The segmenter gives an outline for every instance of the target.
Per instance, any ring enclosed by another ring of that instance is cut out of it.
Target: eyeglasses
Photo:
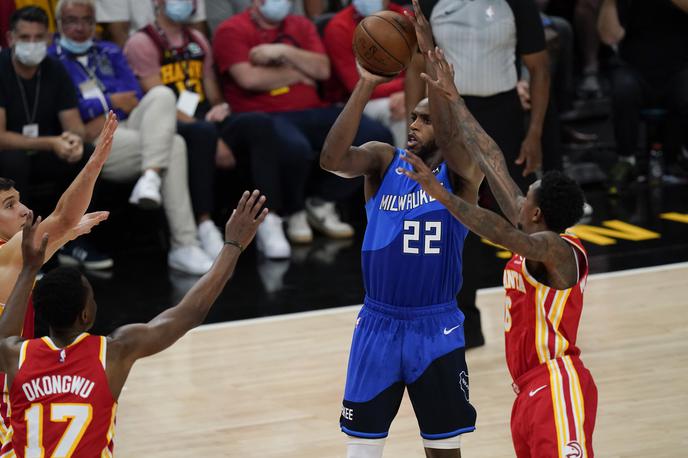
[[[66,28],[75,27],[80,25],[84,27],[90,27],[94,26],[96,22],[94,16],[78,17],[67,16],[62,18],[61,21],[62,26]]]

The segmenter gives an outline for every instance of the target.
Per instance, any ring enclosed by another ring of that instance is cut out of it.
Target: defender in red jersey
[[[71,268],[58,268],[48,273],[37,283],[34,294],[36,309],[49,325],[51,336],[38,339],[26,339],[18,336],[35,276],[43,263],[48,244],[48,234],[43,235],[40,248],[36,247],[37,235],[41,233],[39,217],[33,225],[30,220],[24,225],[22,245],[23,267],[0,320],[0,369],[7,374],[11,411],[10,444],[3,447],[0,456],[35,457],[51,456],[68,457],[106,457],[112,455],[115,418],[117,400],[131,368],[137,359],[157,353],[170,346],[192,328],[202,323],[215,300],[232,274],[241,251],[252,241],[258,227],[268,213],[262,208],[266,198],[256,191],[244,193],[226,226],[224,247],[212,267],[185,296],[179,304],[162,313],[148,323],[129,325],[117,329],[107,337],[87,334],[95,320],[96,304],[91,286],[78,270]]]
[[[44,220],[37,229],[39,234],[49,233],[53,236],[45,251],[47,260],[58,250],[68,242],[86,233],[108,217],[108,212],[86,213],[92,197],[94,185],[103,165],[109,156],[114,132],[117,126],[116,115],[110,113],[101,133],[101,139],[86,165],[61,197],[53,213]],[[22,254],[21,250],[22,228],[26,223],[29,209],[21,203],[19,194],[10,179],[0,178],[0,265],[0,315],[22,268]],[[3,390],[0,406],[0,447],[8,443],[9,419],[8,392],[4,374],[0,372],[0,386]],[[22,330],[22,335],[27,338],[32,338],[34,334],[34,308],[30,297],[23,325],[19,324],[17,331]]]
[[[580,360],[576,340],[588,270],[587,256],[580,240],[563,232],[578,221],[583,213],[584,198],[580,186],[560,172],[548,172],[531,186],[525,197],[508,173],[503,154],[468,111],[454,84],[454,71],[439,49],[431,53],[429,72],[436,74],[436,80],[424,73],[423,78],[452,102],[451,118],[465,147],[486,175],[489,185],[507,219],[464,200],[443,188],[430,169],[416,156],[408,152],[405,159],[413,165],[413,170],[399,169],[402,173],[419,182],[426,192],[447,207],[451,213],[473,232],[516,253],[504,269],[506,358],[517,397],[512,410],[511,425],[513,443],[518,457],[547,458],[593,457],[592,437],[597,411],[597,390],[591,375]]]

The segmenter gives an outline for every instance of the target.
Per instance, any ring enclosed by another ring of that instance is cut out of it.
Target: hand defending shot
[[[431,50],[427,52],[427,58],[435,72],[436,79],[434,79],[426,73],[421,73],[421,78],[431,87],[438,91],[445,98],[452,102],[458,102],[460,99],[460,95],[454,81],[455,72],[453,65],[448,62],[443,52],[440,48],[436,47],[435,50]]]
[[[267,198],[256,189],[251,193],[245,191],[228,221],[225,228],[225,240],[228,244],[233,245],[242,250],[250,244],[254,237],[259,226],[264,220],[268,213],[268,209],[263,207]]]
[[[37,235],[39,225],[42,219],[40,216],[33,220],[33,212],[29,211],[22,229],[22,242],[21,246],[22,250],[23,268],[35,275],[44,264],[46,249],[49,237],[46,232],[39,242]]]
[[[413,5],[414,15],[410,14],[408,11],[404,11],[405,16],[411,21],[415,28],[418,46],[421,53],[425,55],[426,53],[434,48],[434,39],[432,33],[431,27],[427,19],[424,15],[419,5],[418,0],[413,0]]]
[[[420,184],[424,191],[443,204],[448,202],[450,196],[448,192],[437,179],[431,169],[416,155],[410,151],[406,150],[402,156],[403,160],[412,165],[413,170],[409,170],[405,168],[400,167],[396,170]]]
[[[101,132],[100,137],[97,142],[97,146],[94,152],[89,159],[89,163],[91,163],[99,169],[101,169],[108,158],[112,147],[113,137],[118,125],[117,117],[111,110],[107,115],[105,123]]]

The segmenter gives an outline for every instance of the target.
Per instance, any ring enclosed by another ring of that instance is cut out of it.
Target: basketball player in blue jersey
[[[411,167],[403,158],[406,152],[384,143],[371,142],[358,147],[352,145],[364,108],[376,86],[388,79],[367,72],[359,66],[360,78],[344,109],[330,131],[321,154],[321,167],[348,179],[364,175],[368,223],[362,247],[362,265],[366,296],[354,330],[340,422],[341,428],[348,436],[347,458],[380,458],[389,428],[407,388],[418,422],[427,458],[460,457],[460,435],[475,430],[476,412],[469,402],[469,380],[464,351],[463,316],[454,300],[462,284],[462,251],[467,229],[442,206],[399,170]],[[469,202],[476,203],[483,175],[457,137],[455,127],[446,122],[451,106],[439,93],[430,90],[428,100],[421,101],[412,113],[407,148],[421,158],[445,188]],[[419,46],[424,56],[433,46],[431,34],[418,34]],[[434,68],[429,64],[426,69],[433,74]]]

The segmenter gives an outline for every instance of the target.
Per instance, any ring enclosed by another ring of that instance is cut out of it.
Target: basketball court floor
[[[349,344],[358,306],[209,325],[191,332],[170,350],[136,364],[121,398],[116,449],[120,457],[276,457],[323,458],[344,456],[344,440],[337,423]],[[579,337],[583,360],[594,375],[599,391],[599,406],[594,449],[600,457],[682,457],[688,444],[688,395],[684,387],[688,376],[688,299],[686,293],[688,262],[591,276],[589,281]],[[467,352],[470,375],[471,400],[478,410],[477,430],[463,438],[463,457],[513,457],[508,422],[513,396],[503,354],[502,293],[500,288],[490,288],[478,295],[487,345]],[[399,458],[424,456],[411,406],[406,397],[387,441],[385,456]]]
[[[118,457],[280,457],[323,458],[344,456],[344,437],[337,427],[352,329],[363,294],[360,266],[360,240],[364,218],[354,213],[359,238],[351,241],[328,241],[319,237],[313,245],[296,248],[290,261],[265,261],[252,248],[242,255],[237,272],[211,312],[206,325],[185,336],[178,344],[161,354],[137,363],[121,396],[116,443]],[[596,213],[574,229],[589,251],[591,269],[578,341],[584,361],[595,378],[600,393],[595,440],[596,454],[601,457],[683,457],[688,446],[688,397],[685,388],[688,372],[688,191],[687,185],[655,189],[643,187],[612,201],[602,192],[590,191],[586,194]],[[504,359],[501,272],[509,253],[483,242],[479,257],[464,264],[480,271],[482,289],[479,295],[486,345],[466,352],[470,373],[471,401],[478,410],[477,431],[463,438],[463,457],[513,457],[508,421],[514,397]],[[178,301],[196,279],[168,272],[161,249],[142,246],[120,251],[111,277],[89,274],[100,308],[94,333],[107,333],[120,324],[147,320]],[[424,456],[411,406],[406,399],[392,428],[384,456],[398,458]]]

